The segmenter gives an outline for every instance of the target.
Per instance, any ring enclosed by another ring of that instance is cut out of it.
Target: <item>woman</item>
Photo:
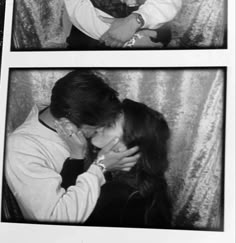
[[[128,172],[112,172],[111,178],[107,178],[107,182],[102,188],[101,195],[96,206],[94,211],[87,221],[85,225],[116,226],[143,227],[170,228],[171,223],[171,205],[167,190],[167,185],[164,173],[168,169],[167,151],[167,143],[170,133],[167,123],[161,113],[150,108],[144,104],[127,99],[122,102],[123,112],[117,120],[115,124],[108,128],[101,129],[91,140],[94,147],[102,148],[111,141],[115,137],[119,137],[120,141],[114,149],[120,151],[126,148],[137,146],[139,147],[140,158],[135,166]]]

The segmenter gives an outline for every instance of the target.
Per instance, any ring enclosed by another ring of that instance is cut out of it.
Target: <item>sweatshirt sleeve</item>
[[[95,206],[100,193],[100,187],[106,182],[103,174],[97,166],[93,165],[84,173],[77,177],[75,185],[70,187],[66,190],[61,187],[62,178],[54,169],[49,166],[41,150],[39,150],[38,145],[30,140],[19,136],[13,139],[9,138],[8,140],[6,158],[6,165],[5,169],[7,181],[26,219],[48,222],[48,221],[61,222],[71,222],[82,223],[89,217]]]
[[[98,16],[111,18],[113,17],[100,10],[94,7],[90,0],[63,0],[70,20],[74,26],[87,35],[94,39],[98,39],[110,28],[110,24],[103,22]],[[182,0],[146,0],[144,4],[140,6],[138,10],[134,12],[141,14],[145,22],[144,28],[153,29],[159,28],[163,24],[172,20],[181,8]]]
[[[140,6],[138,10],[134,12],[141,14],[145,22],[145,24],[142,28],[154,29],[158,28],[165,23],[171,21],[176,15],[180,9],[182,4],[182,0],[146,0],[144,4]]]
[[[87,35],[94,39],[98,39],[109,29],[110,25],[111,24],[105,23],[97,16],[109,17],[107,18],[113,18],[110,15],[94,7],[90,0],[64,0],[64,3],[70,20],[74,26]]]

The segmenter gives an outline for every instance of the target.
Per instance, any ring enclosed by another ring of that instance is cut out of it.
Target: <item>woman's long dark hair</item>
[[[124,123],[123,128],[124,130],[123,141],[127,146],[129,148],[137,145],[139,148],[141,156],[134,169],[136,176],[137,188],[141,196],[146,199],[145,218],[145,224],[149,226],[155,225],[164,228],[168,228],[171,223],[171,203],[168,194],[168,189],[165,177],[165,173],[168,167],[167,150],[168,145],[168,140],[170,136],[170,131],[167,122],[162,114],[150,108],[144,104],[127,99],[123,100]]]

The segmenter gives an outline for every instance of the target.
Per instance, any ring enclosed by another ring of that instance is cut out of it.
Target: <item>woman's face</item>
[[[96,133],[91,140],[92,144],[97,147],[99,148],[103,148],[105,146],[113,139],[117,137],[120,138],[120,142],[118,144],[115,148],[116,150],[120,151],[126,148],[122,141],[123,131],[123,126],[124,118],[123,114],[119,116],[119,117],[114,125],[110,127],[106,127],[98,129]]]

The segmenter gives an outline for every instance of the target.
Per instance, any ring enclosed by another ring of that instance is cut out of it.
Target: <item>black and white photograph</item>
[[[235,242],[235,75],[235,1],[213,0],[68,0],[0,0],[0,112],[0,241],[5,243],[52,243],[92,243],[96,242],[129,243],[157,242],[172,243],[210,243]]]
[[[6,137],[2,220],[6,222],[24,222],[69,223],[93,226],[134,227],[146,228],[223,230],[224,134],[225,68],[200,69],[122,69],[102,70],[80,69],[72,71],[62,70],[11,70],[10,74],[7,109]]]
[[[13,51],[48,50],[138,50],[136,49],[147,50],[184,49],[221,49],[227,48],[227,0],[198,0],[194,1],[190,0],[85,0],[14,0],[13,24],[12,43],[11,47]]]

